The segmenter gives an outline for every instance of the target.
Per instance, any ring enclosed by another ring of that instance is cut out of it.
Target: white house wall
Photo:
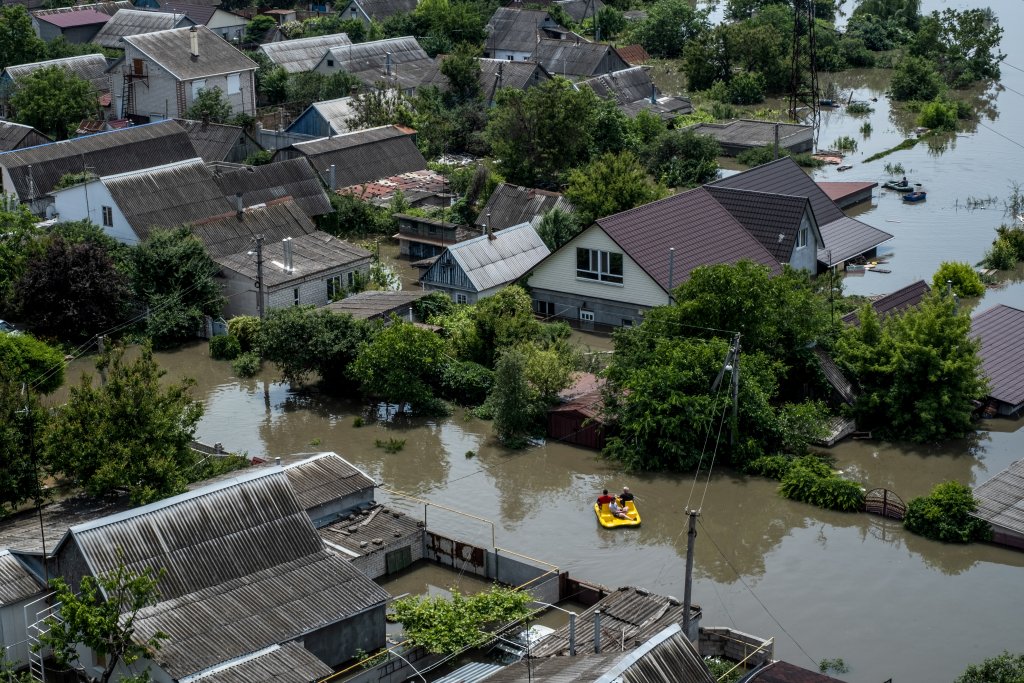
[[[323,306],[330,302],[328,295],[328,280],[340,276],[342,286],[347,286],[348,274],[357,272],[365,277],[369,275],[370,263],[368,258],[362,262],[347,265],[339,269],[316,274],[305,280],[301,280],[272,288],[263,293],[267,311],[296,305],[294,289],[299,289],[298,305],[308,305]],[[243,315],[258,315],[257,294],[254,280],[227,268],[222,268],[220,277],[224,295],[228,299],[222,315],[227,318]]]
[[[138,237],[104,185],[99,181],[94,181],[61,190],[55,193],[54,207],[61,221],[88,220],[103,229],[105,233],[122,243],[132,245],[140,243]],[[111,207],[112,219],[112,226],[103,225],[103,206]]]
[[[28,665],[29,647],[27,640],[27,628],[24,606],[38,598],[34,595],[31,599],[0,606],[0,647],[6,648],[6,657],[16,668]]]

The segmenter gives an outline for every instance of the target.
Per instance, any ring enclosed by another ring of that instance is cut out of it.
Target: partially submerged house
[[[551,252],[528,222],[499,231],[491,232],[447,247],[420,279],[424,290],[445,292],[457,303],[472,304],[495,293],[521,277]]]
[[[880,319],[893,315],[900,314],[909,308],[917,306],[932,289],[923,279],[872,301],[871,306]],[[843,316],[841,320],[845,325],[860,326],[859,310],[855,310]]]
[[[632,118],[636,117],[640,111],[647,111],[666,121],[672,121],[675,117],[692,113],[692,103],[688,98],[665,96],[660,94],[652,80],[648,69],[641,67],[630,67],[625,69],[602,74],[580,81],[576,85],[577,89],[585,86],[590,88],[600,97],[614,100],[618,108]]]
[[[167,121],[95,134],[0,154],[0,188],[3,192],[16,194],[21,202],[29,205],[34,213],[43,214],[54,199],[49,194],[65,175],[82,173],[87,170],[98,176],[111,175],[196,158],[196,152],[187,134],[177,122]]]
[[[10,121],[0,120],[0,152],[4,152],[36,146],[53,142],[48,136],[32,127]]]
[[[107,49],[118,50],[124,50],[126,46],[124,41],[125,37],[184,27],[190,27],[199,23],[184,14],[166,13],[136,9],[121,9],[106,22],[93,39],[93,43]]]
[[[558,394],[558,403],[550,408],[547,415],[547,436],[550,440],[577,445],[597,450],[603,450],[606,440],[605,425],[603,417],[604,404],[603,395],[605,380],[590,373],[576,372],[572,379],[572,384]]]
[[[811,152],[813,148],[813,126],[798,124],[777,123],[755,120],[742,119],[724,123],[701,123],[693,125],[688,129],[698,134],[712,137],[718,142],[725,156],[735,156],[746,150],[774,145],[777,133],[780,148],[795,153]]]
[[[598,220],[533,268],[527,280],[537,314],[578,322],[584,328],[600,325],[615,327],[639,324],[646,310],[669,303],[671,291],[688,279],[695,268],[706,265],[725,264],[746,260],[765,266],[773,273],[782,272],[778,260],[756,239],[704,188],[696,188]]]
[[[577,38],[555,39],[543,38],[538,41],[530,59],[539,63],[551,74],[558,75],[574,80],[588,79],[598,75],[627,69],[631,66],[621,57],[613,46],[602,43],[593,43]]]
[[[336,298],[343,296],[345,291],[368,277],[373,254],[369,251],[341,239],[319,231],[311,230],[304,234],[299,234],[263,243],[262,290],[264,311],[291,306],[322,306]],[[216,257],[215,261],[220,267],[219,278],[223,279],[227,302],[223,313],[225,317],[259,314],[257,283],[260,281],[258,264],[251,248],[235,253]],[[207,223],[204,227],[213,229],[215,224]],[[221,221],[230,222],[232,218],[226,217]]]
[[[519,186],[501,182],[494,190],[474,221],[474,225],[482,231],[488,229],[501,230],[527,221],[537,229],[543,216],[553,209],[557,209],[570,213],[574,211],[573,207],[560,193],[544,190]]]
[[[989,385],[989,401],[994,404],[995,410],[999,415],[1010,416],[1019,414],[1024,408],[1024,343],[1024,310],[1001,304],[993,307],[973,317],[971,325],[971,335],[981,342],[980,356],[983,370]]]
[[[978,509],[971,515],[986,522],[991,526],[993,543],[1024,550],[1024,460],[1018,460],[1004,470],[974,489],[973,494],[978,503]]]
[[[315,71],[328,75],[342,71],[358,79],[364,91],[376,89],[382,84],[388,88],[398,90],[407,95],[413,95],[417,89],[434,70],[434,61],[411,35],[331,48],[314,67]]]
[[[416,322],[414,304],[431,293],[423,290],[408,290],[392,291],[368,290],[347,296],[343,299],[328,304],[323,308],[334,313],[350,315],[354,318],[364,320],[381,320],[386,322],[394,316],[409,322]]]
[[[368,577],[375,580],[404,570],[424,557],[425,526],[422,520],[418,520],[397,509],[389,508],[381,504],[375,504],[370,507],[321,527],[317,530],[325,544],[340,556],[346,559]],[[381,295],[386,292],[373,292]]]
[[[842,210],[871,200],[874,188],[878,187],[879,183],[870,181],[850,182],[819,181],[818,184],[830,199]]]
[[[400,255],[414,261],[438,256],[448,246],[477,236],[481,233],[462,226],[438,219],[399,213],[394,215],[398,222],[399,231],[392,237],[398,240]]]
[[[485,40],[483,57],[509,61],[530,61],[540,38],[552,38],[559,39],[571,35],[570,31],[556,22],[547,11],[519,9],[508,7],[499,7],[494,12],[488,22],[488,36]]]
[[[111,67],[112,74],[120,72],[122,82],[116,84],[115,93],[120,100],[117,108],[122,116],[143,116],[152,119],[183,118],[202,90],[219,88],[223,99],[235,114],[255,114],[255,88],[254,73],[258,65],[206,26],[192,26],[124,37],[125,55],[119,66]]]
[[[262,44],[257,49],[262,53],[274,64],[281,67],[288,73],[301,73],[313,70],[316,66],[332,48],[353,45],[347,33],[336,33],[325,35],[309,37]]]

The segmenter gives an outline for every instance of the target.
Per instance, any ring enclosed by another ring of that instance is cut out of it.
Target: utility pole
[[[262,249],[264,238],[263,234],[256,236],[257,281],[257,302],[258,314],[261,321],[265,318],[265,309],[263,293],[263,260]]]
[[[684,597],[683,631],[688,639],[690,638],[690,618],[692,599],[692,579],[695,543],[697,535],[696,525],[697,519],[700,513],[696,510],[687,510],[688,520],[688,535]]]
[[[732,386],[732,419],[730,445],[735,446],[738,441],[738,396],[740,373],[740,334],[736,333],[733,344],[732,357],[732,370],[731,374]]]
[[[42,563],[46,585],[49,585],[49,568],[47,560],[46,537],[42,508],[43,498],[42,482],[40,477],[35,442],[35,417],[32,413],[30,397],[30,387],[23,381],[22,390],[25,403],[22,411],[27,421],[27,428],[29,443],[29,454],[36,482],[35,499],[34,501],[38,517],[42,551]]]

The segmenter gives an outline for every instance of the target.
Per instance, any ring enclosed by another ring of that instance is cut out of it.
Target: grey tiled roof
[[[11,605],[43,592],[43,587],[25,568],[18,559],[5,549],[0,549],[0,607]]]
[[[581,81],[576,84],[577,89],[588,85],[599,97],[614,99],[617,104],[624,105],[650,97],[654,86],[648,69],[641,67],[632,67],[595,76]]]
[[[1024,403],[1024,310],[1001,304],[993,307],[975,316],[972,320],[971,335],[981,341],[980,355],[984,372],[989,384],[989,396],[1013,407]]]
[[[705,187],[715,198],[738,221],[774,256],[779,263],[788,263],[795,247],[801,223],[809,204],[807,198],[741,190],[712,186]]]
[[[185,16],[156,11],[148,11],[132,9],[120,9],[102,28],[93,39],[94,43],[110,49],[124,49],[126,44],[122,41],[123,37],[172,29],[184,25],[191,25],[195,21],[190,21]]]
[[[203,25],[155,32],[125,37],[125,41],[145,54],[150,59],[164,68],[179,80],[188,81],[215,75],[234,73],[257,69],[257,64],[218,35]],[[190,57],[190,31],[197,28],[199,45],[199,56],[195,60]]]
[[[1024,534],[1024,460],[1017,460],[1006,469],[974,489],[974,496],[978,501],[978,508],[973,516],[984,520],[993,525]]]
[[[48,555],[52,555],[58,543],[72,526],[122,511],[128,508],[127,498],[104,500],[98,500],[79,495],[44,505],[42,509],[42,536],[40,528],[40,520],[35,510],[15,514],[0,521],[0,548],[9,548],[20,552],[42,554],[45,535],[45,547]]]
[[[378,81],[385,81],[402,89],[413,89],[422,84],[435,68],[434,60],[424,51],[414,37],[406,36],[331,48],[324,58],[334,60],[334,66],[329,68],[340,69],[357,78],[368,88],[374,87]],[[390,64],[390,76],[387,72]]]
[[[561,33],[568,33],[568,30],[556,24],[547,12],[542,10],[522,10],[500,6],[495,11],[487,24],[492,28],[485,44],[488,51],[511,51],[532,53],[536,46],[539,35],[547,35],[541,26],[551,26]]]
[[[172,2],[168,0],[161,0],[161,5],[153,11],[183,15],[196,24],[208,25],[210,21],[215,15],[218,9],[217,6],[186,3]],[[243,17],[238,18],[243,23],[247,23]]]
[[[215,178],[223,194],[229,199],[242,192],[244,206],[268,202],[290,196],[305,213],[312,217],[330,213],[332,209],[326,190],[307,159],[297,158],[256,166],[250,166],[218,173]]]
[[[831,222],[846,217],[841,210],[801,167],[789,157],[783,157],[779,159],[711,183],[715,186],[787,195],[807,197],[811,202],[818,225],[823,226]]]
[[[193,233],[202,240],[210,256],[215,260],[230,255],[248,251],[255,245],[255,238],[260,235],[264,236],[266,245],[271,245],[287,237],[296,237],[313,233],[315,226],[306,214],[290,199],[245,208],[241,216],[234,210],[221,215],[194,222],[190,227]]]
[[[62,68],[81,79],[88,81],[95,91],[102,92],[110,91],[109,80],[107,74],[107,60],[102,54],[88,54],[25,64],[8,66],[5,71],[15,82],[41,69],[57,66]]]
[[[648,97],[620,106],[621,110],[632,118],[636,118],[640,111],[647,111],[658,116],[665,121],[671,121],[676,117],[692,113],[692,102],[688,99],[682,97],[660,96],[652,103]]]
[[[872,307],[880,317],[900,313],[910,307],[918,305],[931,288],[924,280],[920,280],[871,302]],[[855,310],[843,316],[841,320],[847,325],[860,326],[859,312]]]
[[[805,145],[808,150],[813,142],[813,126],[798,124],[778,124],[768,121],[742,119],[723,123],[698,123],[689,128],[696,133],[713,137],[727,150],[766,146],[774,143],[775,130],[777,125],[779,132],[780,145],[789,148]]]
[[[357,319],[369,319],[385,316],[392,312],[403,314],[416,301],[429,295],[431,292],[423,290],[377,291],[370,290],[351,295],[341,300],[329,303],[324,308],[332,312],[348,314]]]
[[[598,220],[597,224],[653,279],[665,290],[669,290],[668,276],[669,248],[675,248],[673,288],[686,281],[695,268],[707,265],[728,264],[749,260],[767,267],[774,275],[782,272],[779,263],[705,188],[697,188]]]
[[[5,120],[0,120],[0,151],[8,151],[25,147],[31,145],[31,139],[37,139],[41,138],[46,141],[44,134],[29,126]],[[30,140],[26,142],[26,137]]]
[[[357,246],[323,232],[315,231],[304,234],[290,235],[293,253],[293,268],[290,273],[283,268],[284,248],[280,239],[265,241],[263,249],[263,280],[266,287],[272,288],[363,262],[368,262],[373,254]],[[249,278],[256,279],[257,265],[248,246],[243,246],[243,251],[216,257],[216,261],[222,266]]]
[[[290,642],[279,646],[275,645],[215,671],[194,680],[204,683],[252,683],[256,681],[272,681],[276,683],[307,683],[321,679],[332,673],[332,669],[297,642]]]
[[[868,225],[856,219],[845,216],[826,224],[822,224],[819,219],[819,227],[823,241],[823,247],[819,249],[817,255],[818,261],[829,267],[846,261],[873,249],[893,237],[891,234]]]
[[[487,102],[493,102],[498,90],[504,88],[525,89],[552,79],[541,64],[531,61],[513,61],[497,59],[479,58],[480,70],[479,80],[483,99]],[[440,69],[441,60],[439,58],[429,76],[424,78],[423,85],[433,85],[445,92],[449,87],[449,82]]]
[[[288,40],[263,44],[259,47],[259,51],[263,53],[274,63],[282,67],[287,73],[299,73],[312,70],[323,58],[331,48],[350,45],[353,43],[346,33],[333,34]]]
[[[348,187],[378,179],[426,169],[426,161],[418,149],[412,137],[412,130],[395,126],[384,126],[331,137],[293,144],[291,148],[307,157],[315,170],[323,178],[327,178],[327,170],[333,164],[336,168],[336,183],[339,188]]]
[[[628,66],[611,45],[600,43],[593,43],[583,40],[542,38],[537,44],[532,56],[533,60],[543,64],[548,71],[553,74],[569,76],[590,77],[600,72],[602,68],[602,60],[609,59],[613,67],[617,66],[624,68]]]
[[[187,135],[175,121],[164,121],[156,123],[130,127],[0,154],[0,166],[5,167],[13,178],[14,187],[4,189],[14,190],[22,201],[48,194],[65,174],[81,172],[86,165],[101,176],[136,170],[193,158],[197,155]],[[31,165],[31,180],[27,171]]]
[[[334,453],[325,452],[285,467],[285,474],[301,506],[307,511],[325,503],[361,491],[372,489],[375,485],[374,481],[361,471]],[[316,234],[295,239],[296,243],[313,238],[319,239],[331,237],[323,233]],[[361,258],[372,256],[370,252],[354,247],[356,254]],[[339,242],[351,250],[354,246],[333,237],[333,242]]]
[[[574,210],[571,204],[559,193],[519,186],[502,182],[493,192],[475,220],[475,225],[479,227],[489,224],[492,230],[501,230],[527,221],[537,227],[541,218],[551,209],[556,208],[570,213]]]
[[[187,133],[198,155],[207,163],[226,160],[237,145],[240,137],[245,135],[244,130],[239,126],[181,119],[175,119]]]

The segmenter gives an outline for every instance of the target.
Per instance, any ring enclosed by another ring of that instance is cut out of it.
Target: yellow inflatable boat
[[[626,508],[630,519],[624,519],[616,517],[610,512],[608,505],[594,504],[594,509],[599,523],[605,528],[634,527],[641,525],[641,517],[635,505],[634,501],[626,501]]]

